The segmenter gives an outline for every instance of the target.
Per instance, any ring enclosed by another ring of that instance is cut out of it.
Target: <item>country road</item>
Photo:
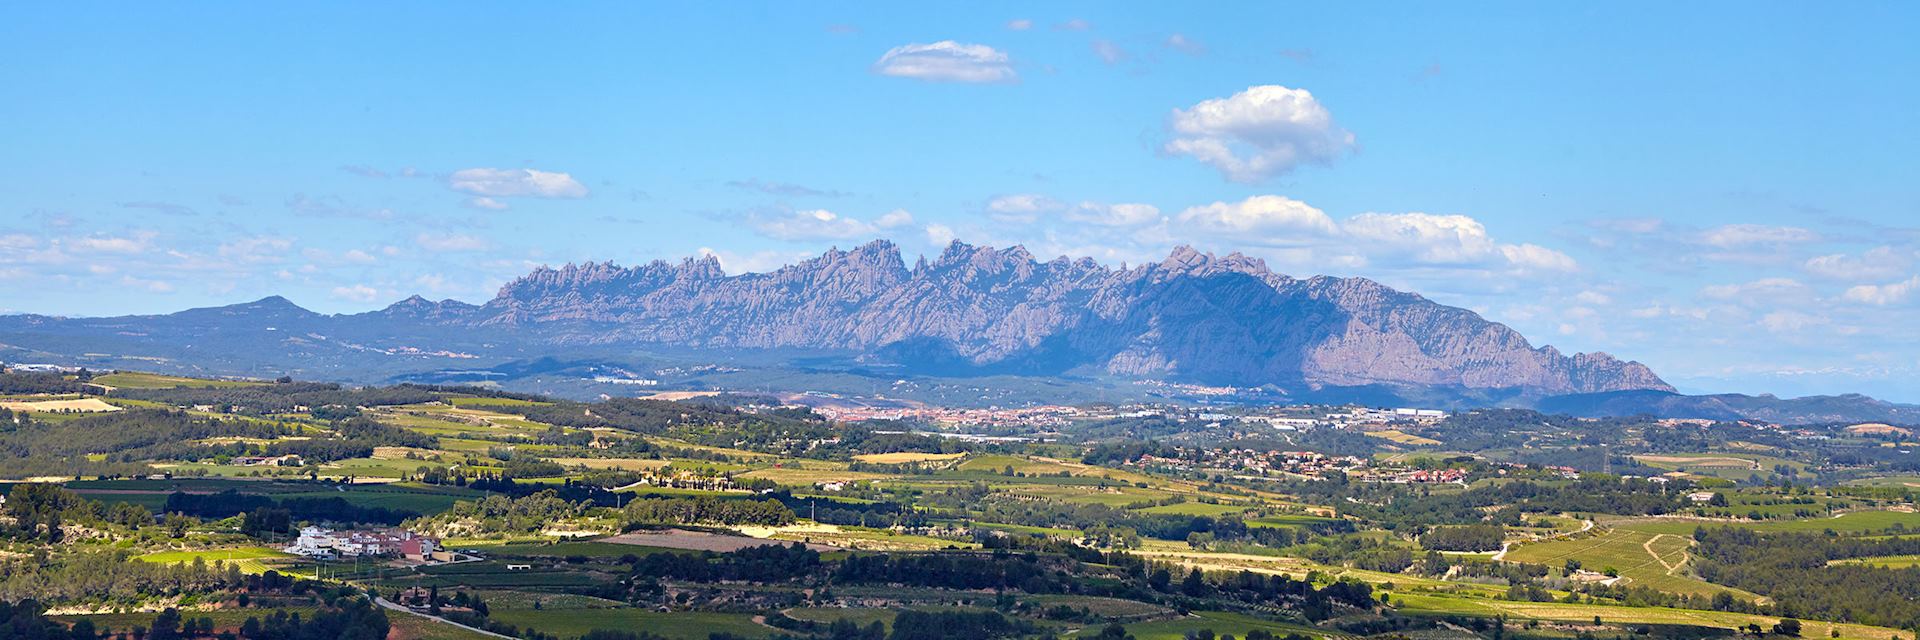
[[[374,602],[379,606],[391,610],[428,619],[438,623],[444,624],[492,637],[507,640],[520,640],[515,637],[494,632],[451,621],[440,617],[414,611],[408,608],[389,601],[382,597],[375,595]]]

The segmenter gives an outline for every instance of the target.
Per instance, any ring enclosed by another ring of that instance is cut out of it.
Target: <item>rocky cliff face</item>
[[[623,268],[605,262],[540,269],[503,287],[495,299],[480,307],[411,299],[383,312],[396,321],[503,328],[568,345],[633,342],[705,347],[806,348],[854,351],[910,365],[1028,373],[1099,372],[1248,386],[1403,384],[1522,389],[1549,394],[1671,388],[1645,366],[1598,353],[1566,356],[1549,347],[1537,348],[1507,326],[1363,279],[1318,277],[1302,280],[1270,272],[1261,261],[1236,254],[1218,257],[1182,247],[1160,263],[1115,270],[1086,259],[1038,261],[1023,248],[998,249],[953,243],[936,259],[907,266],[895,245],[882,241],[812,259],[770,273],[726,276],[712,257]]]

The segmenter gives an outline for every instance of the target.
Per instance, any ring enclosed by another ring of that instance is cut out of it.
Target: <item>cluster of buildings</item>
[[[360,530],[339,531],[315,526],[302,527],[296,542],[284,548],[285,552],[312,558],[361,557],[396,557],[415,562],[447,562],[455,559],[451,553],[441,549],[436,539],[400,529]]]
[[[82,367],[37,363],[0,363],[0,371],[19,373],[74,373],[79,371]]]
[[[815,412],[832,420],[844,422],[857,422],[871,420],[913,420],[951,428],[1004,427],[1020,427],[1043,431],[1055,430],[1067,426],[1073,421],[1090,417],[1084,410],[1076,407],[1052,405],[1021,408],[980,408],[841,406],[813,406]]]
[[[1468,475],[1468,470],[1464,468],[1449,467],[1436,469],[1405,469],[1383,468],[1369,469],[1358,478],[1367,482],[1399,484],[1440,484],[1463,483]]]
[[[236,456],[229,461],[231,465],[238,466],[302,466],[304,462],[302,456],[295,454],[288,454],[279,456]]]
[[[1318,477],[1330,471],[1346,472],[1364,468],[1369,464],[1365,459],[1353,456],[1331,456],[1311,451],[1294,451],[1282,452],[1247,449],[1182,449],[1182,457],[1168,457],[1145,455],[1127,465],[1188,471],[1196,469],[1228,469],[1240,474],[1265,476],[1276,473]]]

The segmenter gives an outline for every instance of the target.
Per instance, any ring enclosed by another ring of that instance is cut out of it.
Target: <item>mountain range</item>
[[[485,305],[410,297],[381,310],[351,315],[318,315],[281,298],[161,315],[85,319],[30,315],[0,317],[0,357],[243,375],[301,374],[309,377],[375,382],[465,371],[511,386],[516,376],[494,370],[505,367],[555,383],[567,366],[528,366],[558,357],[602,378],[609,372],[638,378],[666,366],[724,360],[750,367],[821,370],[881,377],[1020,378],[1158,382],[1263,389],[1285,398],[1442,398],[1441,404],[1538,404],[1552,397],[1600,414],[1619,409],[1619,397],[1683,398],[1648,367],[1601,353],[1566,355],[1477,314],[1361,278],[1289,277],[1239,253],[1219,257],[1181,246],[1160,262],[1116,269],[1088,259],[1038,260],[1021,246],[999,249],[955,242],[934,259],[907,263],[893,243],[877,241],[846,251],[836,250],[771,272],[727,275],[713,256],[627,267],[592,262],[536,270],[507,284]]]

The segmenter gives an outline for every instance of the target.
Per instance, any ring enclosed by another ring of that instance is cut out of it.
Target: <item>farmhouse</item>
[[[1686,496],[1688,500],[1694,503],[1708,503],[1712,501],[1717,493],[1710,491],[1691,492]]]
[[[295,542],[283,550],[289,553],[308,557],[327,558],[341,556],[395,556],[417,561],[439,560],[438,545],[435,539],[402,530],[360,530],[338,531],[313,526],[303,527]]]

